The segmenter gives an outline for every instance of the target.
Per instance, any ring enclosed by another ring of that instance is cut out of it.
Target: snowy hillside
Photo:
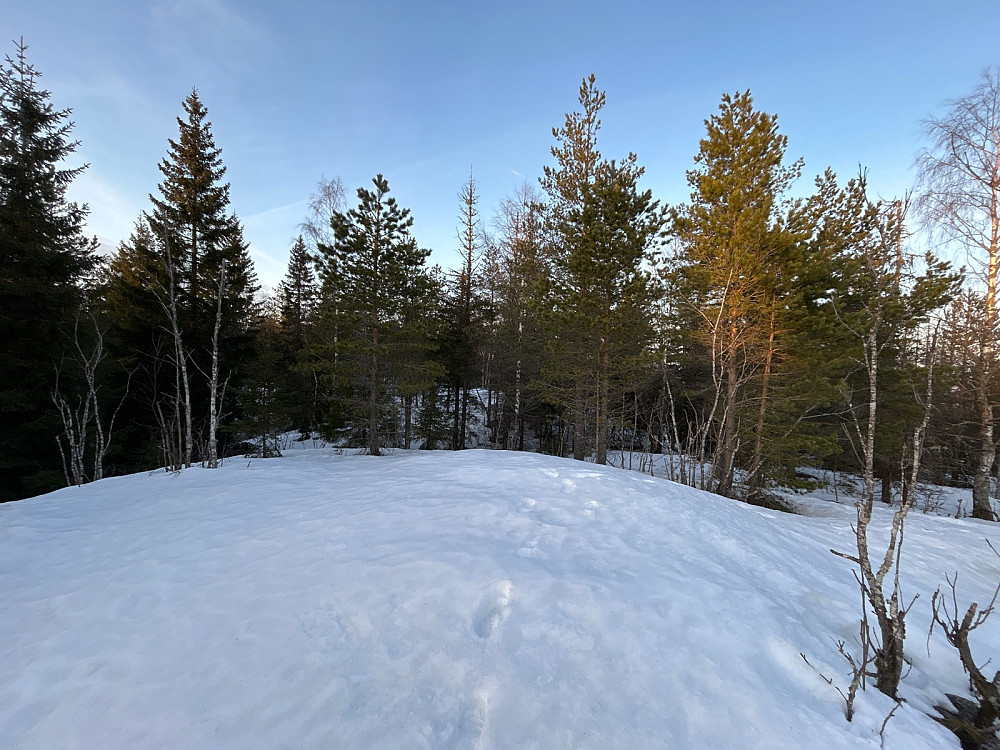
[[[844,721],[842,698],[818,673],[847,689],[846,665],[833,639],[853,639],[861,599],[847,562],[828,551],[852,549],[851,507],[814,503],[802,517],[761,510],[635,473],[542,456],[499,452],[404,453],[378,459],[321,451],[298,451],[281,460],[232,461],[220,470],[120,477],[0,507],[0,748],[498,748],[879,748],[879,729],[894,703],[871,688],[859,697],[854,723]],[[1000,545],[996,525],[913,514],[908,523],[903,565],[905,594],[921,594],[909,621],[908,655],[914,662],[900,689],[907,700],[884,728],[884,748],[958,748],[957,739],[925,716],[946,692],[967,693],[967,682],[957,658],[938,631],[926,646],[930,595],[948,573],[961,568],[960,593],[986,603],[1000,575],[1000,563],[983,540]],[[980,654],[1000,658],[1000,616],[972,635]],[[872,526],[884,531],[887,516],[878,516]]]

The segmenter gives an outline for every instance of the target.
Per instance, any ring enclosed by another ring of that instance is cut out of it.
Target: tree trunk
[[[716,459],[713,463],[713,473],[715,474],[716,486],[715,492],[728,498],[732,495],[736,445],[737,441],[736,430],[737,382],[735,352],[730,352],[726,364],[725,402],[722,426],[717,450]]]
[[[412,409],[414,396],[407,394],[404,398],[404,448],[409,450],[412,443]]]
[[[607,465],[607,436],[609,420],[609,392],[610,353],[606,343],[602,343],[602,350],[600,354],[597,415],[595,430],[595,463],[602,465]]]
[[[372,333],[372,345],[369,378],[369,404],[368,427],[368,451],[371,456],[381,456],[379,445],[378,428],[378,400],[377,396],[378,382],[378,356],[377,352],[379,332],[376,311],[373,315],[374,323]]]
[[[994,520],[990,497],[990,483],[996,453],[995,449],[992,406],[989,399],[988,385],[981,382],[977,384],[976,398],[979,409],[979,453],[973,487],[973,502],[972,515],[976,518],[986,520]]]
[[[586,457],[585,397],[581,385],[578,383],[574,385],[575,391],[573,419],[572,428],[573,454],[574,460],[584,461]]]
[[[776,295],[772,293],[770,320],[768,344],[761,384],[761,393],[754,442],[754,452],[749,477],[748,499],[752,502],[758,500],[763,488],[765,479],[764,460],[764,431],[769,395],[770,376],[775,349],[774,345],[776,334]]]
[[[218,418],[219,364],[219,338],[222,316],[222,305],[225,288],[226,260],[224,258],[220,265],[220,275],[217,300],[217,308],[212,343],[212,358],[210,380],[210,394],[208,456],[208,468],[213,469],[218,468],[218,455],[217,440]],[[262,457],[267,457],[266,435],[262,438],[261,453]]]
[[[469,390],[467,386],[463,386],[462,390],[461,411],[461,416],[459,436],[459,444],[461,449],[467,448],[467,426],[468,412]]]
[[[979,414],[979,453],[973,485],[973,517],[985,520],[995,520],[990,500],[990,483],[996,452],[994,441],[994,416],[990,398],[991,376],[994,372],[997,280],[1000,231],[1000,198],[995,184],[992,191],[990,245],[988,249],[987,285],[984,327],[976,389],[976,397]]]
[[[452,415],[452,450],[459,450],[463,447],[460,442],[460,425],[461,403],[461,387],[460,378],[457,377],[453,380],[452,387],[454,394],[454,409]]]
[[[892,489],[893,472],[891,463],[885,459],[878,459],[875,463],[875,478],[879,481],[880,487],[880,501],[887,506],[891,506],[893,494]]]

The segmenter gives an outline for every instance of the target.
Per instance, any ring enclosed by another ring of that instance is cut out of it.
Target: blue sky
[[[751,89],[758,108],[778,115],[790,158],[806,159],[799,191],[809,190],[812,177],[831,165],[844,179],[866,165],[874,188],[886,198],[900,194],[912,184],[911,162],[923,142],[921,119],[943,111],[944,100],[970,92],[984,66],[1000,64],[1000,2],[971,0],[946,8],[942,2],[591,2],[325,2],[236,0],[84,1],[7,2],[0,18],[4,54],[21,35],[57,107],[73,107],[79,159],[91,166],[73,185],[72,196],[91,205],[89,229],[110,246],[125,238],[161,177],[156,168],[175,132],[182,99],[196,85],[205,103],[228,171],[233,208],[243,220],[262,282],[279,281],[310,194],[321,177],[340,177],[352,193],[381,171],[401,204],[413,210],[415,236],[443,266],[457,263],[458,192],[472,169],[479,186],[481,214],[488,220],[498,202],[526,180],[536,184],[553,142],[551,131],[574,106],[581,78],[592,72],[607,96],[600,147],[609,158],[635,151],[646,170],[644,185],[669,204],[687,199],[685,171],[691,167],[705,119],[715,111],[723,92]]]

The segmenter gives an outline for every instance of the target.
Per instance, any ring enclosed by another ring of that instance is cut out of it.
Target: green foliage
[[[50,397],[55,384],[55,366],[69,345],[68,333],[83,296],[79,285],[93,265],[94,242],[83,235],[87,209],[65,199],[67,188],[84,168],[61,168],[62,162],[72,156],[78,144],[70,139],[70,110],[56,110],[50,102],[50,93],[38,87],[39,74],[27,61],[23,40],[0,68],[0,284],[0,316],[4,330],[0,340],[0,385],[0,502],[58,488],[63,479],[55,438],[61,429]]]
[[[265,309],[256,325],[253,354],[245,363],[241,386],[234,388],[233,399],[239,417],[227,428],[238,442],[252,442],[256,448],[254,454],[264,458],[281,456],[278,437],[289,429],[300,404],[301,394],[289,387],[295,374],[287,365],[287,356],[277,312],[272,305]]]
[[[317,292],[315,278],[303,237],[300,234],[291,249],[286,274],[276,292],[280,311],[281,326],[294,344],[300,348],[305,345],[309,323],[314,314],[317,301]]]
[[[192,90],[182,105],[187,119],[177,118],[179,133],[177,140],[169,139],[168,155],[158,165],[164,178],[159,187],[159,197],[149,195],[154,208],[149,216],[150,228],[161,242],[167,243],[183,272],[182,288],[187,299],[185,307],[194,307],[196,300],[206,302],[213,298],[212,290],[206,281],[216,275],[222,248],[230,243],[233,227],[228,213],[230,184],[222,182],[226,170],[222,163],[221,150],[215,144],[206,110],[196,91]]]
[[[830,303],[838,319],[846,369],[841,386],[851,424],[843,433],[849,439],[866,431],[869,417],[867,403],[873,372],[877,374],[877,405],[873,463],[876,477],[882,480],[882,499],[891,499],[891,482],[902,478],[911,431],[922,420],[923,406],[913,394],[921,392],[926,379],[925,364],[929,318],[956,295],[961,278],[946,263],[929,253],[917,257],[905,249],[904,209],[901,203],[870,200],[864,173],[849,182],[828,211],[827,219],[842,243],[836,258],[836,288]],[[851,442],[852,453],[859,456],[858,441]]]
[[[541,183],[549,198],[547,226],[551,242],[547,286],[541,301],[552,334],[540,385],[546,398],[570,410],[575,428],[574,455],[583,459],[583,436],[587,422],[593,424],[597,463],[606,463],[607,435],[611,422],[611,407],[626,384],[626,371],[621,365],[644,349],[652,339],[651,308],[657,294],[647,267],[660,238],[664,215],[649,191],[639,191],[638,182],[644,171],[632,153],[620,162],[605,160],[597,149],[598,115],[605,102],[605,93],[597,90],[593,74],[581,83],[579,99],[582,111],[568,114],[563,127],[552,131],[559,143],[551,149],[557,165],[546,167]]]
[[[438,388],[434,387],[422,394],[419,413],[417,418],[415,435],[422,440],[421,449],[432,450],[445,447],[451,439],[451,428],[449,416],[443,407],[441,395]]]
[[[434,306],[435,289],[424,263],[430,252],[419,248],[409,232],[412,222],[408,209],[400,209],[382,174],[373,179],[374,189],[358,188],[358,206],[344,213],[334,212],[331,221],[335,239],[333,247],[321,245],[319,267],[323,290],[319,316],[320,340],[312,351],[336,391],[348,398],[348,410],[354,430],[370,454],[379,455],[395,425],[396,396],[413,396],[431,386],[439,371],[426,357],[429,347],[428,319]]]
[[[812,431],[806,417],[831,397],[820,364],[810,353],[807,331],[814,334],[821,321],[812,321],[818,291],[814,286],[828,270],[825,246],[809,243],[814,231],[816,204],[788,201],[786,192],[801,172],[801,162],[785,165],[786,137],[778,132],[777,117],[757,110],[749,91],[732,96],[724,94],[718,113],[706,120],[706,137],[701,140],[695,168],[688,172],[692,203],[673,209],[673,231],[679,246],[678,265],[670,276],[674,305],[672,326],[683,361],[700,372],[699,380],[689,381],[684,398],[699,412],[700,450],[714,452],[712,489],[727,495],[736,494],[735,469],[743,468],[748,476],[746,496],[759,501],[769,479],[794,476],[795,466],[809,455],[820,455],[831,446]]]
[[[841,466],[860,456],[855,438],[865,427],[872,350],[879,365],[875,459],[888,484],[903,471],[906,440],[923,413],[912,393],[923,384],[931,316],[957,291],[957,277],[940,260],[906,251],[903,204],[869,201],[863,175],[841,187],[830,171],[818,178],[813,195],[795,201],[788,196],[803,164],[786,160],[787,141],[773,115],[757,110],[749,91],[726,96],[709,119],[688,179],[691,201],[668,212],[640,185],[644,172],[635,154],[609,161],[597,148],[605,97],[591,75],[581,82],[578,106],[553,133],[552,158],[540,181],[546,202],[527,187],[501,205],[491,233],[480,219],[476,184],[471,178],[461,191],[460,267],[450,274],[425,266],[429,251],[416,246],[409,211],[397,205],[382,174],[357,192],[357,205],[347,210],[340,180],[321,181],[283,279],[265,311],[254,300],[256,278],[205,107],[196,90],[186,97],[151,206],[111,260],[88,301],[112,354],[102,371],[104,403],[116,403],[131,376],[130,395],[118,420],[128,449],[115,458],[119,471],[150,466],[169,441],[181,442],[182,363],[188,370],[196,444],[205,442],[212,339],[221,268],[227,267],[221,329],[221,372],[228,389],[222,412],[230,434],[268,444],[289,427],[351,440],[376,455],[387,446],[465,446],[472,419],[483,418],[489,442],[503,448],[536,448],[607,462],[609,447],[673,448],[692,454],[690,466],[711,466],[707,489],[768,504],[773,484],[797,485],[796,468],[842,451]],[[21,47],[0,71],[0,250],[3,260],[0,306],[5,325],[0,410],[10,427],[0,439],[3,499],[54,486],[62,476],[54,439],[60,428],[50,405],[55,369],[94,266],[93,245],[81,234],[87,210],[66,201],[64,191],[80,170],[58,168],[73,152],[67,111],[54,111]],[[936,457],[935,471],[960,479],[975,468],[970,420],[980,419],[984,375],[973,360],[986,349],[974,332],[979,297],[953,306],[938,369],[950,412],[935,415],[928,443]],[[676,253],[671,264],[660,256],[668,220]],[[176,291],[177,337],[168,314],[171,290]],[[483,412],[473,415],[472,394],[482,395]],[[986,409],[1000,389],[990,380]]]
[[[254,295],[259,288],[241,223],[229,209],[229,184],[222,181],[225,171],[205,108],[195,90],[182,102],[186,117],[178,118],[179,138],[169,140],[168,154],[158,166],[164,178],[155,197],[150,195],[152,210],[138,219],[134,231],[113,256],[101,294],[103,310],[116,327],[115,348],[117,356],[137,372],[127,417],[135,433],[128,438],[138,445],[151,446],[163,442],[163,414],[171,413],[179,392],[175,370],[178,365],[170,335],[168,305],[171,294],[168,267],[173,267],[178,323],[189,368],[195,430],[206,430],[212,338],[222,263],[226,264],[220,335],[220,374],[233,393],[241,387],[241,370],[254,356]],[[136,456],[135,469],[148,466],[150,451]],[[239,418],[223,404],[223,413]],[[195,436],[196,443],[204,443],[204,435]]]
[[[279,362],[286,372],[284,390],[292,426],[303,434],[309,434],[319,428],[320,418],[316,385],[317,375],[313,367],[309,365],[306,349],[312,337],[317,304],[318,291],[309,255],[301,234],[291,248],[286,274],[276,291],[277,340],[273,345],[280,353]]]

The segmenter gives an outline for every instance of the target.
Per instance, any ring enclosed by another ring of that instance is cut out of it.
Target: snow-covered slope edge
[[[405,453],[379,459],[303,450],[281,460],[230,463],[220,470],[120,477],[0,507],[0,748],[853,748],[880,745],[879,728],[894,704],[871,688],[860,697],[854,723],[844,721],[842,698],[800,656],[845,687],[845,664],[833,644],[856,633],[860,597],[847,564],[828,549],[851,550],[850,509],[831,505],[826,517],[792,516],[759,510],[650,477],[543,456],[497,452]],[[924,715],[943,694],[968,688],[959,663],[938,632],[925,648],[930,594],[948,572],[962,568],[961,592],[984,603],[1000,575],[1000,566],[982,539],[1000,542],[992,525],[913,515],[909,521],[904,552],[904,591],[923,594],[909,620],[908,653],[914,664],[901,689],[907,700],[885,729],[885,748],[958,748],[956,739]],[[1000,654],[1000,621],[973,634],[983,657]]]

